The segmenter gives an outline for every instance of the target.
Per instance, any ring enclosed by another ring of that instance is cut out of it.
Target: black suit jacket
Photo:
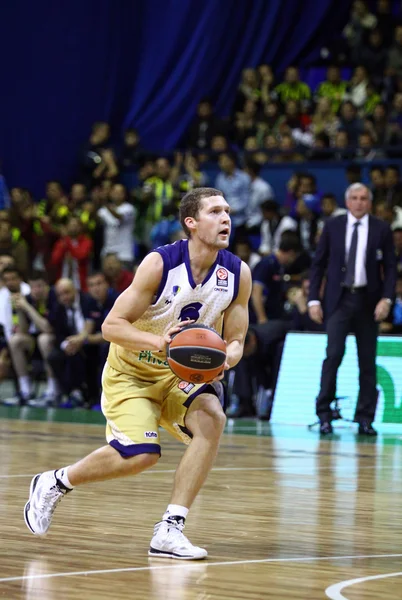
[[[66,307],[58,302],[55,302],[49,316],[49,321],[53,328],[54,333],[56,337],[56,342],[58,347],[68,337],[76,333],[81,333],[79,332],[74,332],[70,327],[68,321],[67,311]],[[81,310],[85,321],[90,320],[96,321],[98,310],[96,301],[88,294],[79,291],[80,304]]]
[[[341,298],[346,271],[345,250],[347,222],[347,214],[328,219],[325,225],[314,257],[310,272],[310,287],[309,300],[320,300],[320,289],[323,278],[326,274],[326,281],[324,301],[325,314],[327,318],[334,312]],[[374,307],[381,298],[394,298],[397,273],[394,247],[392,233],[389,225],[369,214],[368,237],[366,255],[367,289],[367,300]]]

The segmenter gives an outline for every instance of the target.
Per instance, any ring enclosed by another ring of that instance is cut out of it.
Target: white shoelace
[[[49,518],[53,513],[56,507],[61,500],[64,495],[63,491],[55,484],[51,487],[47,493],[42,496],[40,502],[39,509],[43,516]]]

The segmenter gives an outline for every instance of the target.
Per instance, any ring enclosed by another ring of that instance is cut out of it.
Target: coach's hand
[[[308,308],[308,312],[311,319],[318,324],[322,324],[323,322],[323,313],[322,309],[321,304],[316,304],[318,305],[313,305],[309,307]]]
[[[194,320],[186,320],[182,321],[173,327],[169,329],[165,335],[160,337],[160,341],[159,350],[161,352],[166,352],[166,346],[172,341],[172,337],[176,334],[180,332],[183,328],[194,323]]]
[[[390,306],[389,302],[385,299],[381,299],[377,304],[374,312],[374,316],[376,321],[379,322],[385,319],[388,315],[390,310]]]

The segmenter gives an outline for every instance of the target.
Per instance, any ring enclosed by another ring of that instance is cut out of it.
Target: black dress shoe
[[[320,434],[323,435],[328,435],[333,433],[333,428],[330,422],[325,421],[320,423]]]
[[[372,437],[377,436],[377,431],[373,428],[371,423],[367,421],[362,421],[359,425],[358,433],[359,435],[363,435],[372,436]]]

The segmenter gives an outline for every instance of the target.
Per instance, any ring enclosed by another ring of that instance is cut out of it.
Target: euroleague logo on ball
[[[228,287],[228,272],[227,270],[223,268],[219,268],[216,272],[216,278],[217,276],[216,285],[221,288],[225,288]]]

